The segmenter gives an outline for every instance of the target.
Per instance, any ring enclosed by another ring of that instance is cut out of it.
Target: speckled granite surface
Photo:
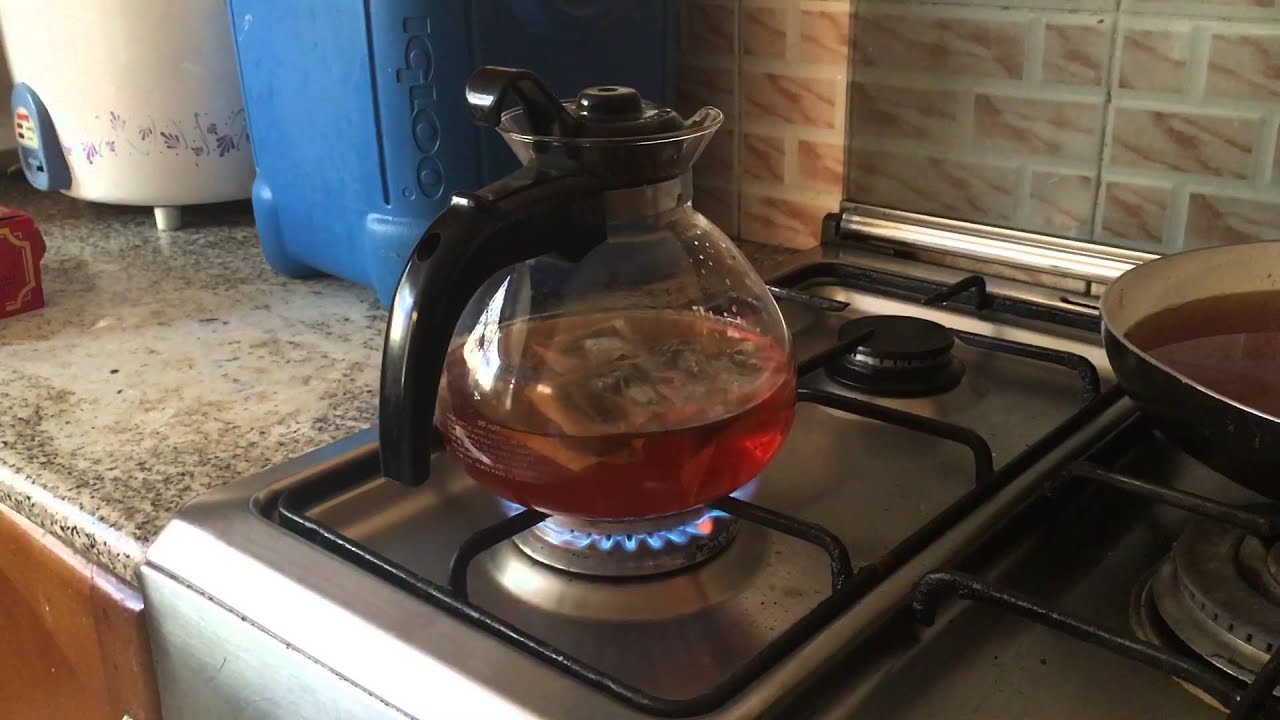
[[[385,317],[371,291],[334,279],[291,280],[274,274],[262,261],[247,204],[188,209],[183,231],[157,233],[150,209],[107,207],[34,192],[21,179],[0,177],[0,203],[23,209],[35,218],[49,245],[43,268],[47,308],[0,323],[0,500],[85,555],[132,582],[149,543],[178,508],[200,494],[369,426],[375,420],[379,354]],[[765,273],[796,260],[794,251],[752,245],[743,249]]]
[[[149,209],[103,207],[33,192],[19,178],[0,179],[0,203],[24,209],[37,220],[49,249],[43,266],[47,309],[0,323],[0,500],[130,581],[148,543],[181,505],[208,490],[370,425],[375,417],[379,351],[385,316],[371,292],[337,280],[291,280],[276,275],[263,263],[247,206],[221,206],[188,212],[188,228],[172,233],[157,233]]]

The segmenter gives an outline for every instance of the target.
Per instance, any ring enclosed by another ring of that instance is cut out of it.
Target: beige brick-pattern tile
[[[742,47],[744,56],[772,58],[786,58],[788,41],[787,32],[787,11],[785,7],[749,3],[742,6]]]
[[[1186,248],[1280,239],[1280,197],[1267,201],[1230,197],[1215,196],[1203,193],[1192,193],[1189,199],[1187,225],[1183,243]]]
[[[1274,101],[1280,99],[1280,31],[1267,34],[1236,34],[1222,33],[1213,35],[1210,50],[1206,90],[1208,96]]]
[[[1182,93],[1188,77],[1187,70],[1191,45],[1190,31],[1179,29],[1159,30],[1128,28],[1122,32],[1118,87],[1122,89],[1146,90],[1176,93]]]
[[[1047,22],[1045,29],[1042,74],[1044,82],[1083,86],[1103,87],[1110,61],[1111,47],[1111,37],[1115,23],[1106,15],[1098,15],[1092,22],[1084,23]]]
[[[1170,192],[1169,187],[1141,185],[1121,182],[1109,181],[1105,184],[1103,196],[1102,235],[1100,239],[1130,245],[1149,243],[1160,244],[1164,231],[1165,218],[1168,208]]]
[[[679,59],[676,105],[681,112],[688,115],[707,105],[715,106],[726,114],[726,122],[704,151],[694,169],[694,204],[724,231],[735,236],[738,232],[738,197],[740,178],[738,151],[739,135],[737,131],[739,58],[737,30],[738,0],[682,0],[680,22],[681,51]]]
[[[733,56],[736,52],[736,9],[732,2],[721,0],[681,0],[681,48],[682,54],[693,57],[711,56]]]
[[[841,197],[844,189],[845,160],[845,148],[843,143],[823,142],[800,139],[797,144],[796,163],[796,185],[821,191],[828,197]]]
[[[1046,171],[1035,171],[1031,175],[1028,210],[1027,227],[1046,233],[1086,239],[1090,234],[1093,210],[1095,177],[1091,174],[1064,174]]]
[[[958,92],[945,90],[921,89],[882,84],[854,82],[850,90],[851,129],[860,137],[881,137],[916,141],[922,145],[942,146],[954,143],[960,117],[961,100]]]
[[[844,86],[831,77],[813,77],[788,73],[743,71],[741,79],[743,112],[758,121],[767,120],[784,124],[806,126],[830,130],[838,129],[837,109],[841,104],[838,95],[844,95]]]
[[[1274,18],[1279,14],[1275,0],[1121,0],[1121,12],[1137,13],[1162,16],[1179,15],[1191,15],[1218,19],[1229,18]]]
[[[743,137],[742,154],[742,169],[745,177],[765,182],[786,183],[786,143],[784,138],[778,136],[753,132],[746,132]]]
[[[1253,144],[1259,120],[1255,117],[1232,117],[1176,111],[1160,111],[1129,108],[1115,108],[1113,124],[1111,152],[1108,163],[1115,166],[1192,173],[1209,176],[1247,178],[1251,171]]]
[[[734,66],[721,67],[689,64],[685,64],[681,67],[677,90],[677,108],[687,115],[705,106],[714,106],[731,115],[737,104],[737,72]]]
[[[841,3],[834,3],[831,7],[821,8],[802,8],[799,13],[799,21],[798,46],[796,50],[796,58],[802,62],[838,65],[848,65],[850,50],[850,13],[848,7],[841,7]]]
[[[1087,161],[1097,158],[1101,144],[1103,125],[1103,108],[1101,102],[1071,102],[978,94],[974,102],[975,145],[978,149],[1015,153],[1025,156],[1038,156]]]
[[[742,236],[746,240],[803,249],[815,246],[820,236],[822,217],[836,208],[819,202],[810,202],[748,191],[744,191],[741,196],[742,208],[741,212]]]
[[[855,23],[856,38],[854,43],[855,65],[860,68],[936,73],[946,76],[973,76],[995,78],[1022,78],[1025,52],[1024,26],[1020,23],[956,18],[933,18],[878,10],[873,13],[860,12]]]
[[[744,238],[794,247],[812,247],[819,242],[822,216],[837,209],[842,196],[843,150],[847,118],[850,9],[850,0],[742,0],[743,50],[739,76],[743,174],[739,208],[741,234]],[[837,150],[820,156],[812,151],[819,144]]]
[[[897,209],[1002,224],[1012,222],[1016,203],[1017,168],[989,165],[977,162],[935,157],[919,157],[874,150],[855,149],[851,157],[850,170],[851,195],[860,201]]]

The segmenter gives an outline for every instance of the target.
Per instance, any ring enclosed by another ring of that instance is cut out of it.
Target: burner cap
[[[565,571],[594,576],[626,578],[662,574],[698,564],[712,557],[728,546],[737,533],[737,519],[716,510],[698,508],[690,511],[664,517],[625,522],[603,522],[561,517],[553,517],[514,538],[516,545],[534,559]]]
[[[1271,654],[1280,649],[1280,580],[1274,572],[1277,568],[1277,551],[1259,539],[1229,525],[1198,518],[1176,542],[1172,552],[1151,580],[1152,600],[1161,617],[1182,642],[1224,670],[1250,682]]]
[[[871,336],[851,353],[838,360],[828,368],[829,375],[836,381],[870,394],[892,397],[920,397],[939,394],[955,388],[963,377],[964,367],[951,353],[956,339],[944,325],[925,319],[907,316],[882,315],[856,318],[842,326],[838,335],[840,342],[867,333]]]
[[[1166,559],[1156,571],[1146,573],[1139,584],[1135,586],[1130,599],[1130,622],[1138,638],[1179,655],[1187,656],[1197,654],[1173,632],[1156,607],[1154,596],[1158,576],[1166,575],[1172,572],[1172,563]],[[1185,689],[1206,703],[1225,713],[1227,709],[1218,701],[1205,691],[1188,681],[1175,677],[1174,680]],[[1160,577],[1160,585],[1167,582],[1166,578]]]

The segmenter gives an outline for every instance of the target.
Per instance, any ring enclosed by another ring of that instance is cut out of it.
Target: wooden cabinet
[[[135,587],[91,563],[8,508],[0,504],[0,718],[52,720],[120,720],[126,716],[136,720],[160,720],[159,703],[143,617],[141,595]]]

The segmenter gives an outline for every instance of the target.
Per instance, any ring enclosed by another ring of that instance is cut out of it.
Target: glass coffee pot
[[[648,518],[685,511],[725,496],[755,477],[778,450],[794,419],[796,380],[784,319],[764,283],[727,236],[692,207],[690,169],[724,119],[720,111],[707,107],[687,119],[622,87],[590,87],[572,101],[561,102],[529,71],[489,67],[476,71],[467,85],[467,100],[478,124],[496,128],[525,165],[520,171],[474,193],[460,193],[428,229],[408,262],[393,302],[385,344],[380,405],[380,443],[384,475],[403,484],[420,485],[428,479],[435,433],[471,477],[504,499],[554,515],[606,521]]]

